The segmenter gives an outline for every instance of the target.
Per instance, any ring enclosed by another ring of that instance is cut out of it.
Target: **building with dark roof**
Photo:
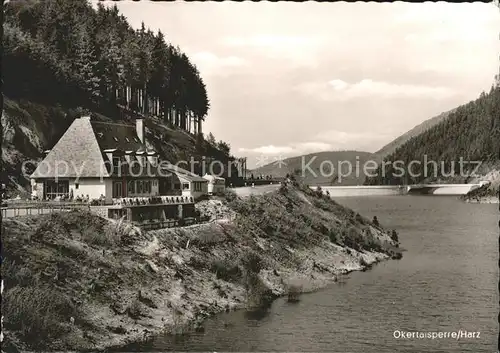
[[[199,176],[160,158],[157,152],[146,144],[143,119],[137,119],[134,125],[92,121],[89,116],[76,119],[52,149],[46,152],[46,157],[39,164],[31,176],[32,192],[33,197],[44,200],[57,198],[70,199],[98,200],[105,205],[117,204],[119,200],[129,198],[148,198],[162,196],[181,196],[192,199],[207,194],[207,181]]]

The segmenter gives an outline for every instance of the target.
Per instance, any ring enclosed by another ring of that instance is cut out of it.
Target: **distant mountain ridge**
[[[383,171],[379,168],[377,176],[368,178],[365,183],[371,185],[384,185],[388,184],[397,185],[406,183],[433,182],[445,183],[449,182],[464,183],[485,178],[492,182],[491,186],[497,188],[494,175],[500,161],[500,86],[492,87],[489,93],[484,92],[475,100],[471,101],[437,117],[424,122],[423,126],[416,127],[410,135],[419,129],[424,131],[411,137],[398,146],[397,140],[382,149],[382,153],[397,146],[393,152],[383,156],[388,161],[405,161],[407,168],[412,168],[411,173],[400,173],[395,165],[386,167]],[[476,169],[478,162],[482,168]],[[408,137],[403,135],[401,141]]]
[[[349,151],[331,151],[321,152],[287,158],[281,161],[276,161],[250,171],[246,176],[271,175],[274,177],[284,177],[288,174],[293,174],[298,171],[304,182],[310,185],[361,185],[364,181],[363,165],[368,161],[375,158],[373,154],[368,152],[348,150]],[[346,162],[340,165],[343,174],[338,179],[338,167],[341,162]],[[353,170],[347,177],[349,162]],[[356,174],[357,162],[360,168]],[[323,173],[319,170],[323,166]],[[334,168],[333,172],[331,169],[332,164]]]
[[[395,139],[386,145],[376,152],[374,154],[378,156],[382,159],[387,156],[393,154],[399,147],[403,145],[413,137],[417,136],[435,126],[449,117],[450,114],[454,112],[456,108],[449,111],[440,114],[423,122]]]

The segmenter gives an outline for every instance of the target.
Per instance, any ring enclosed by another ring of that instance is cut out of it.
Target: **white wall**
[[[184,190],[182,192],[182,196],[187,196],[187,197],[191,196],[195,198],[196,199],[202,196],[207,194],[208,192],[206,186],[204,189],[202,186],[202,191],[198,191]]]
[[[102,182],[100,178],[80,178],[78,181],[78,188],[76,190],[75,179],[69,180],[69,191],[73,190],[73,197],[75,198],[78,196],[85,198],[88,194],[90,200],[94,199],[98,199],[101,195],[108,196],[107,187],[106,187],[110,180],[104,179]]]
[[[201,190],[199,191],[195,191],[194,182],[189,182],[189,189],[183,189],[182,192],[182,196],[191,196],[195,198],[195,199],[208,194],[208,183],[206,182],[202,182],[201,185]],[[186,181],[181,178],[181,189],[183,184],[188,181]]]

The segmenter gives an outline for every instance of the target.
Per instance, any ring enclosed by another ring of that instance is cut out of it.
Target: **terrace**
[[[113,198],[113,206],[132,207],[150,206],[165,205],[174,205],[191,204],[195,202],[192,196],[153,196],[151,197],[133,197]]]

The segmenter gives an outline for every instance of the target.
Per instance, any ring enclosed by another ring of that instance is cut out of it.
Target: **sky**
[[[212,132],[217,140],[228,141],[235,156],[248,156],[248,167],[256,167],[259,162],[268,158],[278,159],[321,151],[340,150],[358,150],[374,152],[423,121],[478,97],[481,92],[489,90],[499,69],[500,39],[500,10],[491,3],[372,3],[348,3],[192,2],[116,2],[120,11],[135,29],[143,22],[154,31],[161,30],[169,42],[180,47],[197,67],[206,84],[211,106],[203,128],[205,133]]]

